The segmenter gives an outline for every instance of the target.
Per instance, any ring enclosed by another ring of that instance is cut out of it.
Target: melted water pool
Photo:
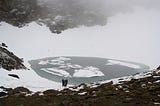
[[[49,80],[55,81],[57,82],[61,82],[62,79],[68,79],[69,83],[69,84],[73,84],[75,85],[83,83],[90,83],[100,81],[107,80],[119,77],[135,74],[139,72],[143,72],[149,70],[149,67],[143,64],[132,62],[125,61],[119,60],[109,59],[93,57],[48,57],[50,58],[46,58],[34,60],[29,61],[30,65],[31,63],[31,68],[40,76]]]

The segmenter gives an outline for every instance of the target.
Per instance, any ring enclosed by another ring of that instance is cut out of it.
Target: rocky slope
[[[11,71],[9,70],[18,69],[25,69],[26,68],[23,64],[23,60],[19,58],[11,52],[7,50],[7,46],[3,43],[1,44],[0,45],[0,68],[2,68]]]
[[[142,74],[147,76],[148,77],[141,78],[137,78],[133,77],[130,81],[123,81],[123,79],[119,79],[119,83],[113,84],[113,82],[112,81],[107,83],[101,84],[99,83],[87,85],[86,84],[82,84],[76,87],[73,87],[67,88],[61,91],[49,90],[43,92],[31,93],[28,89],[21,87],[20,87],[13,89],[5,88],[1,87],[7,92],[1,92],[0,102],[0,106],[100,106],[98,105],[105,106],[159,106],[160,104],[160,70],[144,73]]]

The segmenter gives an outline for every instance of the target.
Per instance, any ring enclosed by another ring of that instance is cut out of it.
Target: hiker
[[[67,79],[63,80],[65,79],[62,79],[62,86],[66,87],[68,83],[68,80]]]
[[[64,85],[66,87],[68,83],[68,80],[66,78]]]

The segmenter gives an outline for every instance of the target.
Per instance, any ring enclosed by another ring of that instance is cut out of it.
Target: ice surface
[[[97,68],[90,66],[88,67],[86,67],[82,69],[76,70],[75,69],[75,73],[72,75],[75,77],[91,77],[100,76],[104,76],[104,74]]]
[[[109,63],[105,64],[108,65],[120,65],[129,67],[139,69],[140,67],[141,66],[130,63],[120,61],[116,60],[108,60]]]
[[[45,68],[47,69],[44,68],[40,69],[46,72],[50,73],[54,75],[62,76],[66,77],[70,77],[70,75],[67,71],[59,69],[53,68]]]

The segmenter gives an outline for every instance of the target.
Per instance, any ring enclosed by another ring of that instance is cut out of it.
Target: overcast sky
[[[160,0],[139,0],[141,2],[133,2],[138,0],[106,0],[108,7],[107,7],[110,12],[108,18],[108,22],[106,26],[83,27],[66,30],[62,34],[58,35],[51,33],[48,28],[44,26],[40,26],[34,23],[32,23],[28,26],[20,29],[12,26],[5,23],[1,23],[0,28],[0,38],[1,42],[6,42],[10,49],[20,56],[26,59],[32,59],[51,56],[85,56],[102,57],[109,58],[126,60],[144,63],[152,67],[152,68],[156,68],[160,63],[160,46],[159,48],[160,42],[160,11],[158,6],[160,5]]]

